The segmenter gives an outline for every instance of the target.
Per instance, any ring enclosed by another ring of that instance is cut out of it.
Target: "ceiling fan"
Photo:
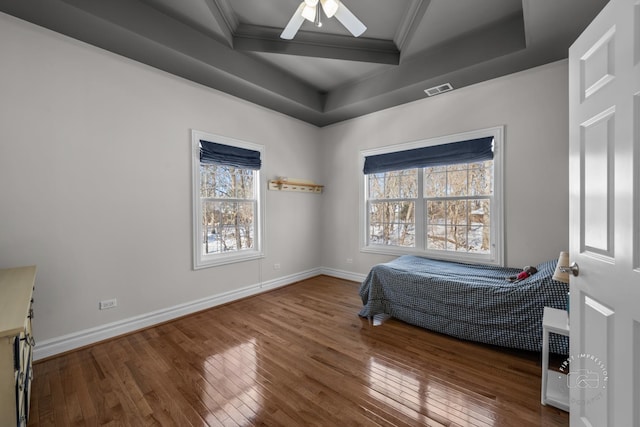
[[[317,4],[320,3],[325,14],[329,18],[335,16],[344,26],[348,30],[356,37],[360,36],[367,28],[340,0],[304,0],[299,6],[280,36],[282,39],[292,40],[303,23],[305,19],[315,23],[316,26],[321,26],[321,11]]]

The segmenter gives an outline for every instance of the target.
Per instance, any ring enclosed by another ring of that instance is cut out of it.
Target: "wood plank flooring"
[[[377,327],[356,316],[361,307],[356,283],[320,275],[303,282],[192,315],[35,364],[29,426],[318,426],[568,426],[568,413],[540,404],[540,355],[496,348],[462,341],[391,320]]]

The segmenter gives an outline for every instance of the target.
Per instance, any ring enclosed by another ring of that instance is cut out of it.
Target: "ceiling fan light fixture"
[[[337,0],[320,0],[323,9],[326,16],[329,18],[333,17],[337,11],[339,6],[339,1]]]
[[[316,17],[316,7],[314,6],[310,6],[306,4],[301,14],[304,18],[311,22],[314,22]]]
[[[339,0],[304,0],[299,4],[298,8],[281,34],[280,37],[287,40],[292,40],[306,19],[318,27],[322,27],[321,16],[323,11],[329,18],[334,17],[356,38],[366,31],[367,27]],[[321,2],[321,7],[317,7],[319,2]]]

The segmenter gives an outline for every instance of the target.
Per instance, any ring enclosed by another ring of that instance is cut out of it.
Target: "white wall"
[[[505,243],[505,263],[517,268],[555,258],[568,247],[568,84],[566,60],[555,63],[457,90],[323,128],[323,144],[324,182],[327,189],[323,202],[323,266],[339,272],[366,274],[372,265],[394,258],[359,252],[359,186],[363,180],[358,152],[368,149],[497,126],[505,126]],[[346,259],[352,259],[354,264],[348,264]]]
[[[265,145],[263,179],[283,175],[320,181],[318,128],[24,22],[0,13],[0,201],[0,268],[34,264],[38,265],[34,327],[40,350],[52,345],[51,352],[66,349],[64,342],[83,334],[77,345],[127,329],[117,322],[138,319],[137,327],[155,319],[137,318],[154,312],[216,296],[243,296],[237,291],[263,283],[279,285],[318,270],[320,229],[316,226],[322,197],[314,194],[266,192],[266,259],[192,271],[191,128]],[[98,300],[118,299],[118,308],[98,311]],[[272,269],[275,263],[282,265],[279,271]]]
[[[357,157],[360,150],[494,126],[505,125],[506,175],[506,261],[516,267],[552,258],[568,244],[568,186],[567,67],[564,61],[320,129],[299,121],[24,22],[0,13],[0,268],[37,263],[35,333],[39,344],[36,355],[41,357],[226,300],[290,282],[321,271],[353,278],[366,274],[372,265],[392,258],[358,252],[358,186],[362,180]],[[280,175],[311,179],[326,185],[324,195],[267,191],[266,196],[265,259],[194,271],[191,258],[191,173],[190,132],[191,128],[266,145],[263,178]],[[117,309],[98,311],[98,300],[118,298]]]

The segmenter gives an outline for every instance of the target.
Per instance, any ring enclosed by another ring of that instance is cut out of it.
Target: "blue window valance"
[[[200,162],[204,164],[218,164],[254,170],[259,170],[261,167],[261,153],[257,151],[229,145],[200,140]]]
[[[365,157],[363,174],[369,174],[424,167],[450,165],[454,164],[479,162],[493,159],[493,136],[413,149]]]

